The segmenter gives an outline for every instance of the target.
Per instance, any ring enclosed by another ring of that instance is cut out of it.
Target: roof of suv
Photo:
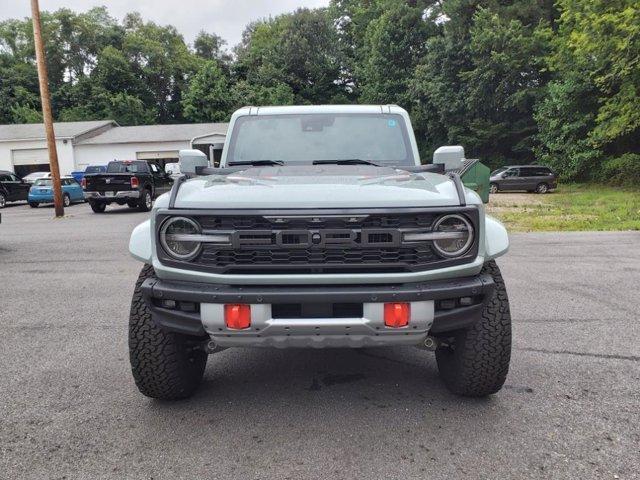
[[[543,165],[537,165],[533,164],[535,165],[507,165],[500,168],[518,168],[527,167],[542,168],[546,168],[551,170],[551,168],[547,166]]]
[[[406,111],[397,105],[303,105],[301,106],[272,106],[260,107],[250,106],[244,107],[237,112],[246,115],[273,115],[296,114],[313,114],[324,113],[339,114],[341,113],[400,114]]]

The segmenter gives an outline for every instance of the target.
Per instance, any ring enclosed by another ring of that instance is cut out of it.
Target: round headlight
[[[200,251],[201,243],[189,237],[199,235],[201,231],[200,225],[192,219],[184,217],[173,217],[166,220],[162,226],[160,232],[160,241],[163,248],[170,256],[183,261],[189,260],[195,257]]]
[[[433,244],[437,252],[444,257],[456,257],[460,256],[466,252],[472,244],[474,234],[473,227],[470,221],[461,215],[452,214],[443,216],[436,221],[434,225],[433,232],[442,233],[442,238],[434,240]]]

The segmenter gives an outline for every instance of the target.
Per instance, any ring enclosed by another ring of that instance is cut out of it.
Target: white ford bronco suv
[[[168,193],[158,197],[149,219],[134,229],[130,241],[130,253],[144,264],[135,288],[130,314],[129,343],[132,372],[139,390],[147,396],[164,399],[189,398],[200,384],[209,354],[231,347],[363,348],[408,345],[434,351],[441,377],[450,391],[466,396],[485,396],[500,391],[508,372],[511,346],[511,320],[505,284],[494,259],[508,251],[508,238],[504,226],[484,213],[484,206],[476,192],[464,188],[456,172],[464,161],[463,147],[442,147],[434,153],[434,163],[422,166],[408,113],[397,106],[243,107],[232,116],[219,167],[213,167],[199,150],[180,151],[181,176]]]

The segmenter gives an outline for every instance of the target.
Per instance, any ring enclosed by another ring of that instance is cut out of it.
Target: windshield
[[[498,169],[497,169],[492,172],[491,175],[492,176],[498,175],[499,174],[509,169],[507,167],[503,167]]]
[[[231,165],[235,162],[273,161],[285,164],[308,164],[319,161],[360,160],[381,165],[415,165],[412,151],[405,123],[402,116],[394,114],[292,114],[288,115],[271,115],[243,116],[237,119],[231,136],[227,158],[227,165]]]
[[[36,186],[51,186],[52,184],[52,180],[50,179],[39,179],[34,182],[35,187]]]
[[[133,161],[129,162],[110,162],[107,167],[107,173],[129,173],[148,172],[147,164],[143,161]]]

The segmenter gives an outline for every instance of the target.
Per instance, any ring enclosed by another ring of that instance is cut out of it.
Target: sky
[[[127,12],[139,11],[143,18],[162,25],[169,24],[175,26],[188,43],[192,41],[200,30],[218,34],[227,41],[229,47],[238,43],[245,26],[251,21],[295,10],[300,7],[316,8],[328,5],[329,0],[156,0],[40,0],[40,10],[53,11],[64,7],[78,12],[85,11],[95,6],[106,6],[112,16],[122,19]],[[30,2],[26,0],[0,0],[0,20],[30,16]]]

